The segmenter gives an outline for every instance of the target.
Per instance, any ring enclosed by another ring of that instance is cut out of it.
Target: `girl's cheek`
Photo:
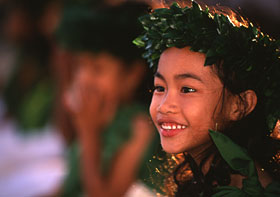
[[[149,110],[150,112],[150,114],[155,124],[155,120],[158,106],[158,98],[155,97],[157,96],[153,96],[152,99]]]

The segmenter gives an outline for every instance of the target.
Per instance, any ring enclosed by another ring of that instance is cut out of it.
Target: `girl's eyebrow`
[[[157,71],[154,75],[154,77],[156,77],[163,80],[164,82],[165,80],[165,79],[162,74],[161,74],[158,72]]]
[[[179,74],[175,75],[175,79],[177,80],[182,79],[190,78],[200,81],[202,83],[204,83],[202,79],[198,76],[194,74],[190,73],[182,73],[184,74]]]
[[[184,74],[179,74],[175,75],[174,79],[175,78],[177,80],[189,78],[194,79],[201,82],[202,83],[204,83],[204,81],[198,76],[194,74],[190,73],[182,73]],[[154,75],[154,77],[156,77],[164,81],[165,81],[165,79],[163,75],[158,72],[157,71]]]

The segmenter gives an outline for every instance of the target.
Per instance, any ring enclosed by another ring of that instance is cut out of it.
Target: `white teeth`
[[[187,127],[183,125],[171,125],[173,126],[169,125],[163,124],[161,125],[162,129],[168,130],[175,129],[184,129]]]

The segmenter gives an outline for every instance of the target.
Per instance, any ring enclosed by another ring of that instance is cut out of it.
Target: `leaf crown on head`
[[[161,54],[166,49],[172,47],[182,48],[190,45],[192,51],[204,53],[206,55],[205,66],[216,64],[221,61],[224,74],[236,73],[234,75],[236,80],[245,81],[244,90],[249,89],[255,90],[258,95],[264,99],[267,120],[269,129],[273,129],[274,125],[280,116],[280,53],[279,48],[280,44],[280,40],[273,39],[263,33],[251,23],[246,26],[242,25],[237,27],[228,15],[215,13],[214,15],[210,12],[208,7],[203,10],[196,2],[192,1],[192,7],[180,7],[177,3],[173,3],[169,8],[164,8],[156,9],[149,14],[139,18],[145,30],[144,34],[140,36],[133,41],[137,46],[146,48],[143,56],[152,68],[156,68]]]

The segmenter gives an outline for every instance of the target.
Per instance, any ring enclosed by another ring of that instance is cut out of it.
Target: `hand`
[[[111,122],[115,114],[117,107],[117,101],[114,101],[108,98],[102,88],[96,85],[94,78],[88,70],[87,67],[81,67],[78,71],[74,79],[74,81],[71,87],[65,94],[65,103],[70,113],[77,128],[81,132],[89,132],[93,130],[99,132],[97,131],[102,131],[105,126]]]
[[[133,121],[132,128],[133,131],[132,140],[142,141],[147,143],[151,140],[155,133],[154,127],[152,121],[149,116],[148,116],[144,114],[140,114],[136,116]]]

